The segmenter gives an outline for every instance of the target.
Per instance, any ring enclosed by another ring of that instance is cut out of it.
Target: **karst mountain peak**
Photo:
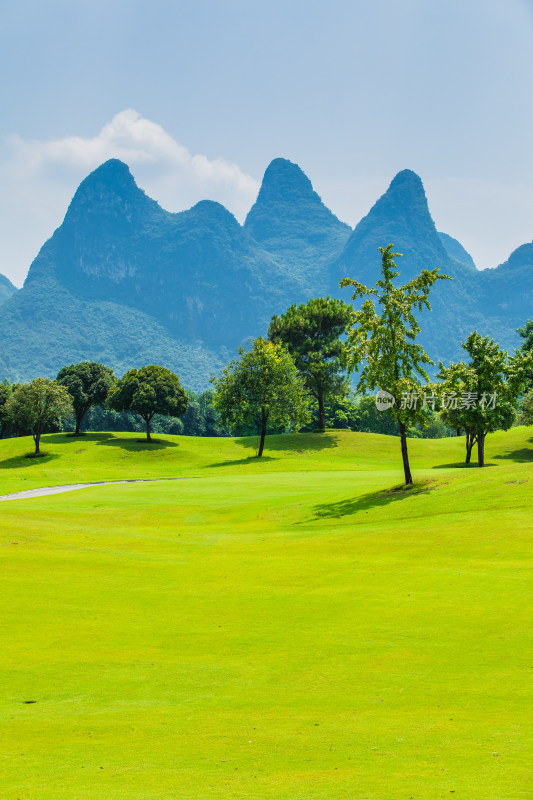
[[[452,360],[461,354],[460,343],[472,329],[493,337],[510,349],[518,344],[516,330],[527,318],[532,300],[531,245],[519,248],[508,262],[496,270],[478,271],[460,243],[436,230],[421,178],[412,169],[402,169],[353,230],[330,211],[301,167],[287,158],[276,158],[267,166],[257,198],[242,226],[224,206],[207,198],[176,214],[165,210],[138,186],[127,164],[114,157],[93,170],[78,186],[63,221],[33,261],[24,287],[5,299],[0,316],[0,379],[21,380],[43,375],[54,376],[62,365],[84,360],[102,361],[120,373],[144,363],[159,363],[177,371],[188,388],[205,389],[212,374],[254,336],[265,335],[272,315],[282,313],[289,305],[327,294],[347,300],[349,292],[338,285],[344,275],[373,286],[381,268],[378,247],[391,244],[403,256],[397,260],[402,282],[424,269],[438,268],[454,280],[440,282],[432,297],[433,312],[422,315],[421,341],[434,359]]]

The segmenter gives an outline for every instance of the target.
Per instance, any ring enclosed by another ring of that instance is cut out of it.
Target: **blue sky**
[[[253,201],[266,166],[276,156],[288,157],[302,167],[329,208],[354,227],[401,168],[413,168],[422,178],[437,227],[460,239],[481,268],[500,264],[516,246],[533,239],[533,161],[531,157],[533,121],[533,6],[530,0],[329,0],[255,2],[251,0],[142,0],[68,0],[0,2],[0,47],[2,110],[0,117],[0,270],[20,286],[38,249],[60,223],[80,179],[108,157],[117,156],[128,162],[140,186],[169,210],[180,210],[207,196],[225,203],[241,220]]]

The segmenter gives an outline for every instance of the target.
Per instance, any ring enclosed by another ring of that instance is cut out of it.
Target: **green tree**
[[[345,397],[337,398],[329,405],[326,411],[326,424],[327,428],[348,429],[353,431],[375,433],[386,435],[399,436],[399,426],[396,420],[391,415],[379,411],[376,405],[376,398],[372,396],[358,397],[350,393]],[[408,431],[408,435],[415,438],[442,438],[453,435],[453,431],[448,428],[438,413],[429,407],[425,407],[426,421],[422,424],[418,423]]]
[[[533,425],[533,391],[530,391],[523,399],[520,410],[519,424],[526,425]]]
[[[240,347],[238,357],[223,369],[219,377],[211,379],[215,388],[214,405],[220,416],[223,425],[233,430],[242,425],[254,427],[260,434],[258,457],[262,457],[268,426],[287,426],[291,424],[297,429],[309,419],[308,399],[305,386],[289,353],[282,345],[259,338],[254,341],[252,349],[246,352]]]
[[[53,379],[38,378],[29,383],[16,386],[6,402],[7,415],[17,429],[24,431],[31,431],[35,444],[35,454],[40,454],[40,441],[42,433],[47,425],[68,414],[72,413],[73,409],[71,397],[66,388]]]
[[[386,248],[378,248],[382,255],[382,277],[372,289],[357,281],[346,278],[340,282],[341,287],[350,286],[354,288],[352,300],[368,297],[354,314],[353,321],[348,332],[348,363],[352,370],[361,370],[356,391],[362,394],[383,390],[391,396],[391,405],[385,413],[390,413],[398,422],[400,433],[402,458],[406,485],[410,485],[412,481],[407,445],[408,429],[418,423],[424,425],[428,419],[421,401],[421,387],[416,374],[428,381],[428,376],[423,366],[433,364],[421,345],[414,342],[420,329],[413,312],[425,308],[430,309],[428,298],[431,288],[436,281],[450,278],[440,274],[438,269],[424,270],[405,285],[395,286],[393,281],[399,274],[393,259],[402,254],[392,252],[393,245],[389,244]],[[373,297],[377,300],[380,310],[376,309]]]
[[[466,366],[462,361],[458,372],[455,368],[458,365],[449,365],[455,369],[447,370],[439,363],[439,372],[437,377],[441,380],[442,384],[433,384],[432,389],[433,394],[441,393],[441,404],[440,416],[444,424],[455,431],[458,437],[464,432],[466,449],[465,458],[465,464],[470,464],[472,450],[476,440],[475,430],[473,426],[474,421],[465,411],[462,398],[467,396],[467,385],[461,377],[461,370]]]
[[[2,383],[0,386],[0,440],[4,436],[9,427],[9,417],[7,411],[6,404],[12,393],[12,387],[6,383]]]
[[[87,411],[93,406],[102,405],[105,401],[109,392],[115,381],[115,377],[112,370],[103,364],[89,361],[63,367],[57,375],[57,381],[67,389],[72,398],[73,406],[76,419],[75,435],[80,435],[80,426]]]
[[[107,402],[110,408],[116,411],[131,411],[140,415],[145,422],[146,428],[147,441],[151,441],[150,422],[155,414],[178,417],[185,413],[188,403],[186,394],[181,386],[178,376],[166,368],[155,365],[149,365],[136,369],[128,370],[109,392]]]
[[[214,405],[214,391],[208,390],[199,395],[199,403],[204,422],[204,435],[210,437],[216,437],[227,436],[228,434],[222,426],[218,414]]]
[[[521,350],[526,353],[530,353],[533,352],[533,320],[529,320],[523,328],[518,329],[518,333],[524,340],[521,346]],[[533,389],[533,368],[528,371],[529,386]]]
[[[183,433],[192,436],[204,436],[205,424],[199,400],[199,396],[193,391],[187,390],[188,405],[185,413],[182,418],[183,426]]]
[[[477,444],[478,466],[483,468],[485,461],[485,439],[487,434],[499,430],[508,430],[513,424],[521,395],[528,383],[528,373],[533,366],[533,354],[517,351],[511,357],[493,340],[474,331],[462,345],[470,357],[469,363],[462,362],[454,363],[445,368],[440,361],[438,377],[442,382],[440,389],[444,409],[442,413],[445,423],[466,432],[466,463],[470,462],[471,449]]]
[[[346,366],[344,345],[339,337],[344,334],[353,314],[353,308],[343,301],[327,297],[313,299],[299,306],[293,305],[283,314],[272,318],[268,332],[268,338],[273,342],[284,344],[291,355],[301,375],[308,390],[318,403],[319,419],[319,429],[325,429],[325,401],[346,395],[348,388],[348,383],[345,373]]]

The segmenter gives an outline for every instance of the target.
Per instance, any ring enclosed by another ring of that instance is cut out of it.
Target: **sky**
[[[469,250],[479,268],[495,267],[520,245],[533,239],[533,0],[267,0],[47,0],[0,0],[0,271],[20,287],[34,257],[62,220],[79,181],[106,159],[117,156],[128,164],[139,186],[169,211],[180,211],[207,197],[223,203],[242,221],[254,201],[266,167],[273,158],[283,157],[300,164],[329,209],[354,228],[401,169],[410,168],[421,176],[437,228],[455,237]]]

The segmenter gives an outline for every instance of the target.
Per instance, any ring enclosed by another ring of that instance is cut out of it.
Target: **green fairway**
[[[42,486],[121,479],[178,478],[159,482],[99,486],[54,496],[1,502],[2,603],[0,637],[0,800],[372,800],[511,800],[532,797],[531,708],[531,582],[528,575],[533,527],[533,428],[519,428],[487,437],[486,469],[462,468],[464,439],[408,440],[416,488],[403,492],[399,438],[342,432],[268,437],[264,459],[253,458],[256,440],[159,436],[159,445],[139,443],[139,434],[93,434],[77,439],[58,434],[42,437],[43,459],[26,459],[32,439],[0,441],[0,494]]]

